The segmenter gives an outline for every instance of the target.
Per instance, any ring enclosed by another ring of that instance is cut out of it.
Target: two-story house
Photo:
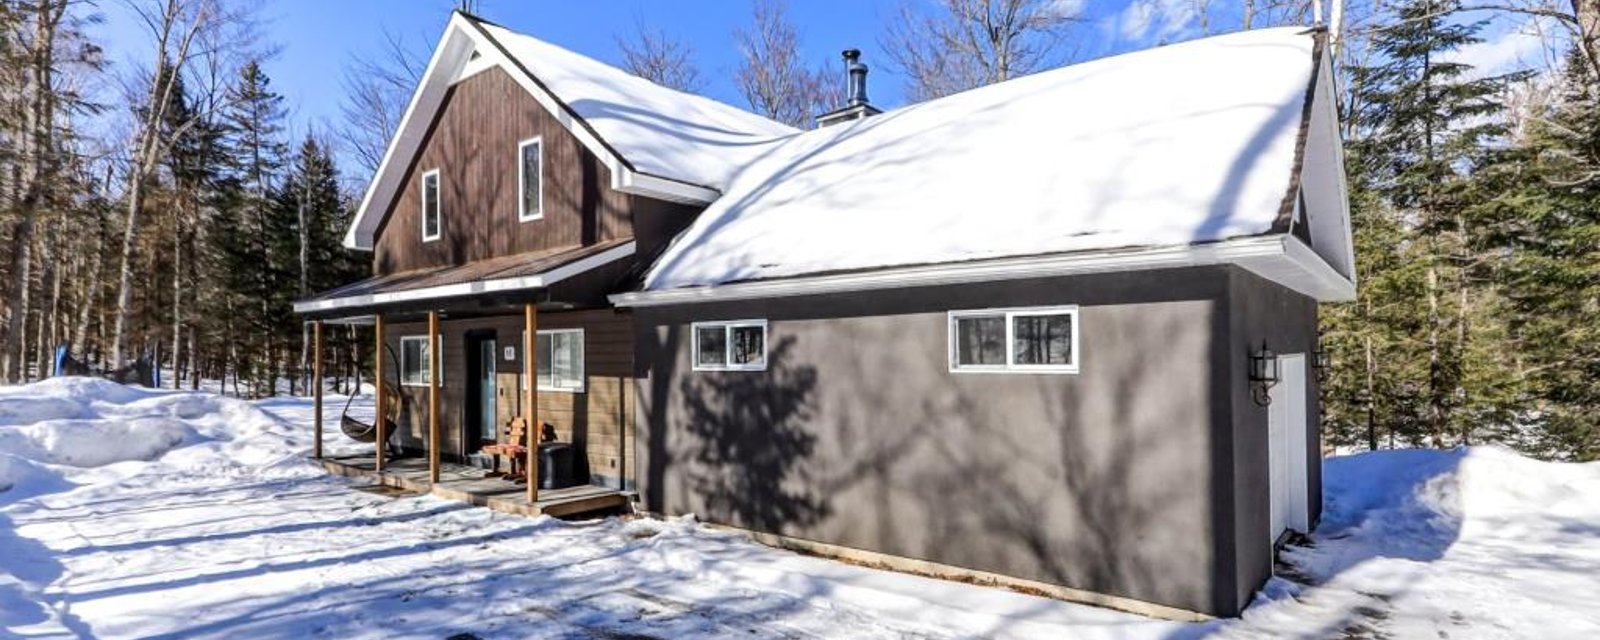
[[[296,310],[312,321],[375,324],[381,344],[379,373],[400,397],[399,419],[379,441],[376,465],[426,457],[429,483],[474,494],[508,492],[536,512],[552,498],[474,472],[484,445],[502,442],[513,417],[548,426],[570,448],[575,478],[650,513],[689,513],[781,545],[929,573],[1008,583],[1078,600],[1171,617],[1237,614],[1271,572],[1274,549],[1293,532],[1309,532],[1320,512],[1316,304],[1353,298],[1353,258],[1330,62],[1318,30],[1274,29],[1221,36],[1082,63],[883,113],[866,103],[865,68],[850,56],[851,102],[803,132],[715,101],[663,88],[604,64],[464,14],[453,15],[349,231],[348,246],[373,252],[373,277],[297,302]]]

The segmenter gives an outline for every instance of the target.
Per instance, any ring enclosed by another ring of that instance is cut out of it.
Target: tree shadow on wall
[[[786,527],[807,527],[830,515],[824,497],[815,491],[803,463],[816,451],[816,437],[805,428],[815,414],[816,369],[791,363],[794,338],[785,338],[769,348],[767,369],[763,372],[724,372],[685,378],[679,389],[687,415],[687,428],[693,447],[683,453],[697,462],[685,476],[694,495],[702,497],[710,520],[734,523],[744,527],[782,533]]]

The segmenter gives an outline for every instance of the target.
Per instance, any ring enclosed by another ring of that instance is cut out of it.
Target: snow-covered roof
[[[720,190],[727,185],[736,171],[777,138],[799,133],[797,129],[705,97],[669,89],[590,58],[490,23],[478,23],[514,60],[549,89],[637,171]]]
[[[742,169],[718,198],[648,271],[644,288],[655,291],[797,276],[1091,250],[1197,244],[1270,232],[1293,211],[1304,114],[1318,66],[1314,35],[1302,28],[1277,28],[1219,36],[1072,65],[788,138]]]

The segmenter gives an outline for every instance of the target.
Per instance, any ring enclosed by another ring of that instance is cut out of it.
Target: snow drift
[[[183,465],[244,468],[273,467],[294,459],[300,445],[292,427],[264,413],[249,402],[208,394],[139,389],[99,379],[68,377],[17,387],[0,387],[0,493],[0,502],[66,487],[76,478],[116,472],[118,463],[158,461],[171,454],[183,459]]]

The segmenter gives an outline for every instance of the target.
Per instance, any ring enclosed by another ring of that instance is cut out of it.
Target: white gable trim
[[[610,296],[609,301],[622,308],[752,299],[987,282],[1034,278],[1226,264],[1234,264],[1322,302],[1354,300],[1355,285],[1338,273],[1298,238],[1282,234],[1244,238],[1197,245],[1050,255],[882,269],[863,272],[756,281],[713,286],[623,293]]]
[[[398,192],[398,184],[410,160],[419,151],[429,125],[435,117],[451,84],[470,75],[495,67],[502,68],[566,129],[599,159],[610,171],[612,188],[622,192],[679,202],[706,204],[721,194],[709,187],[637,172],[595,133],[521,66],[507,56],[502,47],[473,21],[458,12],[453,13],[413,95],[344,239],[346,248],[372,250],[378,225]],[[472,51],[478,51],[479,59],[471,60]]]

